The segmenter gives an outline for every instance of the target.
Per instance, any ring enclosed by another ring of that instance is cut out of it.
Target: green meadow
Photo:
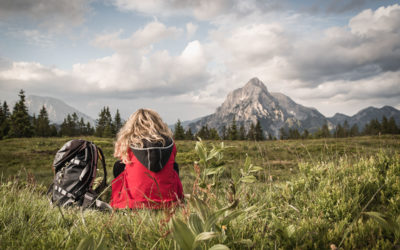
[[[400,136],[355,137],[354,138],[270,141],[223,141],[176,141],[178,152],[176,160],[180,167],[180,175],[187,199],[177,208],[163,211],[129,210],[115,211],[111,213],[88,210],[82,211],[78,208],[61,209],[51,207],[46,196],[47,187],[52,181],[53,174],[51,166],[55,153],[67,141],[74,138],[23,138],[0,140],[0,249],[28,248],[41,249],[125,249],[348,249],[391,249],[400,247]],[[108,172],[108,183],[112,181],[113,151],[113,140],[108,138],[86,137],[104,150]],[[107,202],[111,191],[109,187],[101,197]],[[102,169],[97,172],[102,176]]]

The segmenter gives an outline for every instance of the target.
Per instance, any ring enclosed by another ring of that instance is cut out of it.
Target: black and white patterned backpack
[[[102,150],[93,143],[85,140],[71,140],[64,144],[62,148],[56,153],[53,165],[55,173],[54,179],[49,189],[48,194],[50,194],[50,201],[52,204],[64,207],[73,205],[80,206],[85,209],[89,207],[101,209],[110,210],[111,208],[108,204],[98,199],[98,197],[107,186],[106,180],[107,174],[105,160]],[[104,175],[103,179],[96,189],[93,190],[93,183],[96,177],[98,159],[100,159],[103,167]]]

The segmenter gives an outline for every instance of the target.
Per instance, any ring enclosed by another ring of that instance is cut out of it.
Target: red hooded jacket
[[[157,209],[169,207],[178,200],[183,198],[183,192],[182,185],[177,172],[174,169],[175,156],[177,151],[174,142],[168,137],[164,146],[160,143],[145,143],[144,148],[138,148],[130,147],[128,150],[129,158],[131,163],[126,165],[125,170],[112,181],[112,191],[110,205],[114,208],[122,209],[127,208],[135,209],[138,208],[146,208]]]

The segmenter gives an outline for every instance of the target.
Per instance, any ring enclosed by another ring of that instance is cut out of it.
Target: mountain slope
[[[78,116],[80,120],[81,116],[85,122],[90,122],[93,127],[95,124],[95,120],[87,115],[74,108],[70,106],[64,102],[58,99],[50,97],[44,97],[31,95],[27,97],[26,102],[28,109],[29,114],[31,115],[35,114],[38,115],[41,108],[42,108],[44,105],[48,113],[50,122],[52,123],[61,124],[68,114],[72,115],[75,112]]]
[[[288,128],[295,128],[301,131],[306,129],[313,133],[325,123],[330,123],[323,115],[313,108],[308,108],[298,104],[285,95],[278,93],[272,93],[268,92],[267,87],[257,78],[253,78],[243,87],[235,90],[229,93],[226,99],[221,106],[217,108],[216,112],[188,125],[193,131],[197,131],[204,125],[215,128],[221,133],[223,126],[229,126],[234,118],[239,126],[243,125],[248,129],[252,123],[256,123],[258,118],[266,135],[279,136],[279,130],[281,127]]]
[[[342,114],[336,114],[332,118],[328,118],[332,123],[336,125],[340,123],[341,125],[346,120],[350,126],[357,124],[360,129],[364,128],[366,124],[370,122],[373,119],[377,119],[381,122],[384,115],[387,118],[393,117],[396,123],[396,124],[400,125],[400,111],[390,106],[385,106],[381,108],[369,107],[362,110],[350,117]]]

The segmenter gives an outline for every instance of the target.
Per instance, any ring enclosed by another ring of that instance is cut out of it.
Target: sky
[[[271,92],[281,92],[300,104],[317,109],[326,116],[333,116],[336,112],[351,115],[368,106],[381,107],[388,104],[400,110],[400,6],[398,1],[374,0],[279,1],[269,0],[102,0],[0,0],[0,100],[13,104],[18,98],[18,93],[21,88],[29,95],[50,96],[61,100],[96,119],[102,107],[108,106],[113,113],[118,109],[124,119],[139,108],[151,108],[157,111],[167,123],[172,124],[179,120],[190,120],[213,113],[230,91],[243,86],[253,77],[258,77]]]

